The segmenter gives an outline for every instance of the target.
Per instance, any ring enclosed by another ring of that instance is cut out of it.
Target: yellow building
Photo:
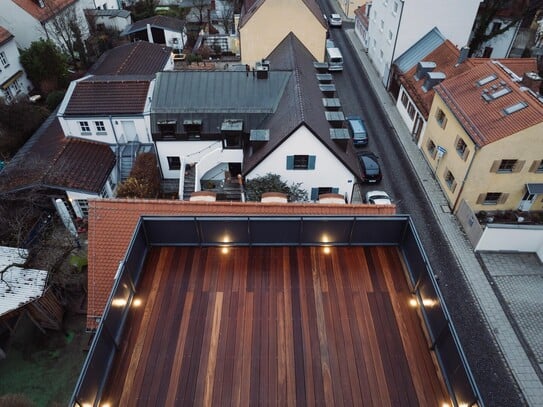
[[[524,85],[520,78],[498,61],[490,61],[474,67],[468,71],[445,81],[435,87],[435,95],[421,147],[424,154],[448,200],[450,208],[455,212],[464,199],[474,211],[518,210],[529,211],[543,210],[543,99]]]
[[[241,55],[241,63],[253,66],[271,53],[284,38],[292,31],[311,53],[317,61],[324,61],[327,26],[322,12],[315,0],[258,0],[246,2],[251,4],[241,18],[239,28]]]

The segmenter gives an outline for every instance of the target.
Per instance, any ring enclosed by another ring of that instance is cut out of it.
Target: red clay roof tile
[[[292,215],[296,216],[309,215],[348,215],[352,216],[375,215],[395,215],[395,205],[317,204],[304,203],[274,204],[227,202],[198,202],[162,200],[119,200],[95,200],[89,202],[88,259],[88,295],[87,328],[92,329],[97,327],[96,318],[101,316],[113,285],[114,276],[131,240],[135,227],[142,215],[164,215],[169,216],[200,215]]]
[[[3,27],[0,26],[0,45],[2,45],[10,39],[13,38],[13,35],[7,30]]]
[[[28,13],[41,22],[47,21],[51,18],[70,5],[76,2],[78,0],[43,0],[45,7],[40,7],[36,1],[30,0],[10,0],[12,1]]]
[[[496,61],[492,61],[476,66],[463,74],[447,80],[436,86],[435,90],[448,106],[475,143],[480,146],[494,142],[538,124],[543,123],[543,103],[533,94],[525,90],[519,82],[513,80],[500,63]],[[521,102],[527,106],[511,114],[505,114],[504,109]],[[484,98],[483,94],[490,95],[505,88],[510,89],[501,96],[496,98],[489,97]],[[477,81],[495,74],[495,79],[483,85],[478,85]]]
[[[106,115],[115,114],[134,114],[143,112],[147,98],[150,81],[146,80],[104,80],[97,77],[94,79],[78,82],[69,101],[65,111],[65,115],[83,115],[102,114]]]

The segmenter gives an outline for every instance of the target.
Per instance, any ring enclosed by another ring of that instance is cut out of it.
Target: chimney
[[[539,94],[539,92],[541,85],[543,81],[543,78],[540,76],[535,72],[525,72],[522,78],[521,84],[525,86],[533,91],[537,94]]]
[[[256,76],[257,79],[267,79],[268,77],[269,65],[265,65],[261,62],[257,62],[255,66]]]
[[[427,61],[420,61],[417,66],[417,70],[415,75],[415,79],[418,80],[424,78],[426,73],[429,72],[433,71],[436,67],[437,66],[435,62]]]
[[[427,92],[446,78],[445,74],[441,72],[427,72],[426,75],[425,81],[422,87],[422,89],[426,92]]]
[[[469,55],[470,48],[466,46],[465,46],[460,49],[460,51],[459,56],[456,64],[455,67],[458,66],[464,62],[465,62]]]

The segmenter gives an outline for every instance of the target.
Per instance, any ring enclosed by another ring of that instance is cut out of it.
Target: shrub
[[[246,197],[248,201],[260,201],[263,192],[278,192],[287,194],[288,199],[290,202],[303,201],[308,201],[308,193],[300,187],[302,183],[294,183],[289,186],[286,182],[281,179],[280,175],[269,173],[265,175],[245,181],[245,187]]]
[[[149,152],[150,153],[142,153],[137,156],[129,176],[124,182],[120,183],[117,189],[117,197],[136,198],[157,198],[160,191],[160,175],[155,155]]]
[[[57,90],[59,91],[54,91],[48,94],[46,98],[46,105],[49,110],[52,111],[60,104],[65,94],[65,91]]]

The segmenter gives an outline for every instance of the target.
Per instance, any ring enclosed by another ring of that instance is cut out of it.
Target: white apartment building
[[[394,60],[398,57],[435,26],[458,48],[467,45],[479,5],[480,0],[463,0],[459,1],[441,0],[372,0],[369,12],[368,47],[368,55],[380,76],[384,85],[388,87],[390,68]]]

